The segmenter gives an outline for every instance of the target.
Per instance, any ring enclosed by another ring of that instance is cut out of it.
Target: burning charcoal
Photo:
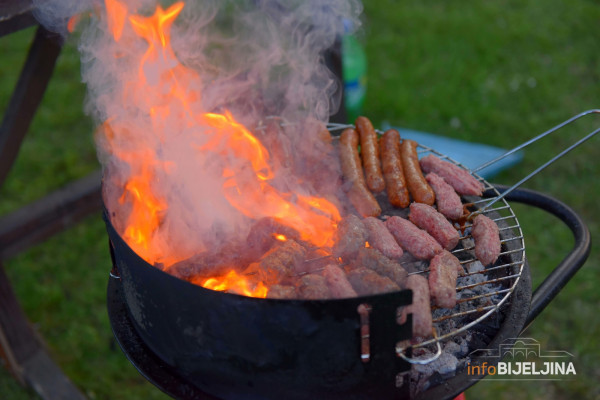
[[[330,264],[324,267],[323,275],[329,288],[332,298],[342,298],[355,297],[358,295],[348,280],[344,271],[338,266],[333,264]]]
[[[283,224],[274,218],[270,217],[266,217],[257,221],[251,228],[246,240],[247,245],[255,259],[257,259],[282,240],[288,239],[299,240],[299,233],[294,229]]]
[[[282,285],[273,285],[268,289],[267,298],[276,299],[293,299],[297,298],[296,288],[292,286]]]
[[[333,249],[333,253],[335,257],[347,258],[351,257],[362,248],[363,249],[368,238],[368,232],[362,221],[355,215],[351,214],[346,217],[338,224],[338,228],[335,235],[335,244]]]
[[[385,225],[384,222],[374,217],[368,217],[363,220],[363,223],[368,231],[368,240],[371,246],[379,251],[387,257],[392,258],[399,258],[403,256],[403,251]]]
[[[326,299],[330,297],[330,291],[326,282],[326,279],[322,276],[314,274],[308,274],[303,276],[298,280],[297,287],[297,292],[300,298],[310,300],[322,299]]]
[[[448,251],[445,250],[438,254],[431,260],[430,267],[430,273],[428,279],[431,298],[437,306],[445,308],[453,308],[456,304],[456,284],[459,271],[463,271],[458,259]]]
[[[400,287],[389,278],[381,276],[372,270],[362,267],[351,270],[347,275],[347,278],[356,292],[359,296],[370,295],[395,291],[399,291]]]
[[[380,275],[389,278],[401,288],[404,287],[407,277],[407,271],[398,263],[386,257],[376,249],[372,248],[363,248],[359,250],[357,258],[355,262],[356,265],[364,267],[374,271]]]
[[[407,316],[408,314],[412,314],[413,337],[414,336],[428,337],[432,332],[432,317],[430,303],[430,297],[428,280],[424,277],[420,275],[415,274],[409,276],[406,284],[407,288],[413,290],[413,299],[412,304],[403,308],[399,323],[402,324],[406,322]]]
[[[257,273],[260,280],[267,285],[271,285],[279,283],[287,276],[291,275],[296,272],[296,265],[304,261],[306,254],[306,249],[295,241],[290,239],[274,247],[267,253],[261,259],[255,267],[252,263],[244,273]]]

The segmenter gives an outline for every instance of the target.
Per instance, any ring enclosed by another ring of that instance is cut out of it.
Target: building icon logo
[[[572,375],[577,375],[573,361],[573,354],[563,350],[549,350],[543,349],[538,341],[532,338],[509,338],[499,344],[498,349],[478,349],[470,354],[490,361],[467,364],[467,374],[476,376],[487,375],[492,379],[511,380],[562,380]]]

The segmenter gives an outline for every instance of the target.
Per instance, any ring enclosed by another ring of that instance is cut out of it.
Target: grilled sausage
[[[306,249],[295,241],[290,239],[272,248],[256,263],[252,263],[245,269],[245,274],[256,273],[261,281],[268,285],[278,284],[284,280],[289,275],[295,272],[296,266],[304,260],[306,255]]]
[[[294,229],[283,224],[275,218],[271,217],[263,217],[253,224],[246,239],[246,243],[250,253],[255,259],[259,258],[264,254],[272,247],[280,242],[276,238],[277,235],[283,235],[289,239],[299,240],[300,238],[299,232]]]
[[[406,285],[408,289],[412,290],[413,294],[412,304],[403,308],[399,323],[404,324],[406,321],[408,314],[412,314],[412,320],[413,336],[424,337],[430,336],[432,332],[432,318],[430,302],[430,297],[428,280],[424,277],[417,274],[413,274],[408,277]]]
[[[334,239],[335,243],[333,247],[333,253],[335,257],[339,257],[346,258],[354,256],[359,249],[365,247],[365,243],[368,238],[368,232],[361,219],[354,215],[350,214],[342,219],[338,225],[338,229],[336,230]]]
[[[382,220],[372,217],[367,217],[362,221],[368,232],[368,241],[371,246],[379,251],[388,258],[399,258],[403,256],[403,251],[385,225]]]
[[[400,148],[402,164],[409,192],[415,202],[433,205],[435,201],[435,195],[432,189],[427,182],[422,173],[417,154],[417,143],[411,140],[406,139],[402,141]]]
[[[367,117],[359,116],[355,122],[356,128],[360,137],[362,161],[365,173],[367,187],[373,192],[378,193],[385,189],[385,182],[383,178],[376,132],[371,122]]]
[[[325,267],[323,271],[323,275],[329,288],[330,293],[332,298],[344,298],[355,297],[358,295],[348,280],[344,271],[338,266],[333,264],[330,264]]]
[[[501,251],[501,246],[499,234],[499,229],[496,223],[488,217],[482,214],[475,216],[472,229],[471,234],[475,242],[475,255],[484,266],[495,263]]]
[[[432,172],[426,175],[426,179],[434,191],[436,199],[436,205],[439,212],[448,218],[453,220],[457,220],[463,215],[463,206],[460,198],[452,186],[450,186],[443,178]]]
[[[397,130],[391,129],[384,133],[380,140],[380,149],[383,173],[388,197],[390,204],[398,207],[405,208],[409,206],[410,202],[410,198],[405,179],[404,172],[400,155],[400,136]]]
[[[379,216],[382,210],[373,195],[366,186],[360,160],[358,153],[358,134],[354,129],[348,128],[342,132],[340,139],[340,156],[342,172],[346,182],[350,185],[347,191],[347,193],[351,203],[362,216]]]
[[[462,269],[460,262],[455,256],[448,251],[444,250],[433,258],[430,263],[430,271],[428,279],[431,298],[437,306],[445,308],[453,308],[456,304],[456,284],[459,273]]]
[[[371,270],[360,266],[360,268],[354,269],[348,272],[347,277],[353,288],[359,296],[369,295],[395,291],[399,291],[401,288],[387,277],[383,277]]]
[[[293,299],[297,298],[296,288],[294,286],[282,285],[275,284],[269,287],[267,294],[267,298],[274,299]]]
[[[425,204],[417,203],[412,203],[410,206],[410,213],[409,218],[411,222],[431,235],[441,246],[447,250],[453,249],[459,243],[459,233],[446,218],[432,207]]]
[[[312,300],[321,299],[326,299],[330,297],[330,291],[327,285],[325,278],[319,275],[313,274],[308,274],[301,277],[297,283],[297,291],[299,298],[304,299]]]
[[[402,248],[412,254],[415,258],[423,260],[429,260],[443,250],[438,242],[425,231],[420,229],[411,222],[398,216],[392,216],[386,220],[385,224],[396,240]]]
[[[356,265],[370,269],[382,276],[387,277],[395,283],[401,288],[404,287],[408,275],[406,270],[398,263],[388,258],[382,254],[376,249],[372,248],[362,248],[358,253],[356,260]]]
[[[420,165],[423,171],[427,173],[433,172],[441,177],[454,188],[456,192],[462,195],[470,195],[481,196],[483,189],[482,183],[480,182],[466,170],[452,163],[440,159],[431,154],[424,157],[420,160]]]

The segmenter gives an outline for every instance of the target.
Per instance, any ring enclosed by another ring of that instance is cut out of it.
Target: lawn
[[[364,111],[378,126],[388,124],[508,148],[527,139],[584,110],[600,107],[600,4],[588,1],[531,0],[482,2],[428,0],[395,2],[382,0],[365,4],[364,29],[358,38],[364,43],[369,63],[367,96]],[[28,315],[69,377],[92,399],[166,398],[135,371],[114,343],[105,310],[105,293],[110,263],[103,224],[99,215],[6,262],[7,271]],[[10,176],[0,191],[0,213],[6,213],[98,167],[92,141],[93,123],[82,113],[85,89],[80,81],[75,40],[69,40],[60,58],[53,79]],[[484,380],[465,393],[468,399],[537,399],[600,398],[600,319],[598,315],[600,256],[598,246],[593,246],[589,261],[523,335],[537,339],[546,350],[564,350],[574,355],[577,374],[573,379],[560,381],[496,382]],[[572,206],[587,222],[594,238],[599,237],[600,166],[597,161],[599,138],[594,138],[524,185],[549,194]],[[553,269],[573,244],[568,230],[555,219],[524,205],[514,207],[523,228],[535,287]],[[495,178],[493,182],[510,184],[600,124],[600,118],[591,116],[528,149],[521,164]],[[0,40],[0,111],[4,111],[34,31],[30,29]],[[0,370],[0,399],[30,399],[36,396],[18,386],[5,371]]]

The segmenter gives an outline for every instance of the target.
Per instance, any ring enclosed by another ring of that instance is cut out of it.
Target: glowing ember
[[[222,277],[215,277],[204,280],[200,285],[200,286],[217,291],[226,291],[232,293],[241,294],[246,296],[264,298],[266,297],[268,291],[261,281],[254,285],[253,285],[243,276],[239,275],[233,270]]]

